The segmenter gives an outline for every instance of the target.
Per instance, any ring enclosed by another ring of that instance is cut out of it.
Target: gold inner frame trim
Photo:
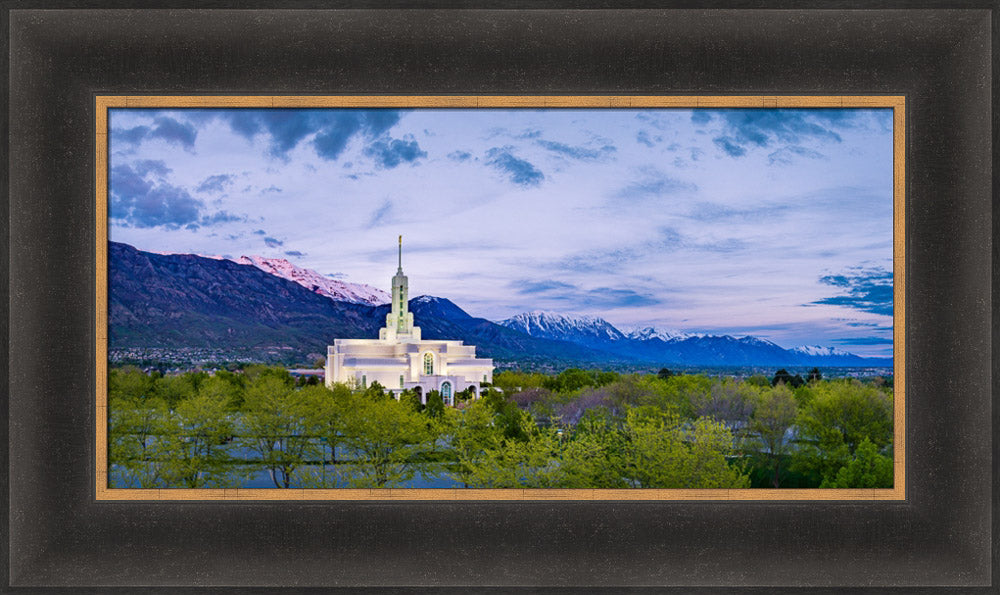
[[[766,501],[905,501],[906,456],[905,441],[905,123],[905,97],[896,95],[848,96],[779,95],[687,96],[593,95],[581,96],[430,95],[420,96],[366,95],[319,96],[244,96],[96,95],[95,100],[95,249],[96,257],[95,366],[95,499],[104,501],[169,500],[282,501],[346,500],[417,501],[563,500]],[[894,487],[886,489],[611,489],[466,489],[460,488],[304,489],[254,488],[215,489],[160,488],[152,489],[108,488],[108,425],[107,421],[108,361],[108,110],[114,108],[608,108],[891,108],[893,112],[893,266]]]

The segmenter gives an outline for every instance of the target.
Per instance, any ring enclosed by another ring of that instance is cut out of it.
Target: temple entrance
[[[441,384],[441,393],[444,404],[449,406],[452,405],[452,387],[451,383],[447,381]]]
[[[414,390],[420,403],[422,404],[426,404],[425,399],[423,392],[423,390],[421,386],[415,386]]]

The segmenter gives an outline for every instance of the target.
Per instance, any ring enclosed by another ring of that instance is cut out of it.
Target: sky
[[[283,258],[333,278],[389,289],[397,258],[397,235],[403,235],[403,263],[412,294],[447,297],[472,315],[495,320],[534,310],[601,317],[623,330],[651,326],[664,330],[762,336],[784,347],[818,344],[872,357],[892,354],[892,113],[890,109],[557,109],[541,110],[451,109],[379,110],[112,109],[110,121],[110,239],[154,252]]]

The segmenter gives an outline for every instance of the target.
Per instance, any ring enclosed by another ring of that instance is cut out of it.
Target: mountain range
[[[109,346],[111,350],[206,348],[258,353],[263,362],[273,360],[278,352],[285,361],[305,362],[311,355],[324,354],[334,338],[375,338],[388,313],[390,296],[376,287],[331,279],[283,260],[244,255],[237,260],[184,254],[163,254],[141,251],[126,244],[111,242],[109,246]],[[528,312],[497,322],[473,317],[445,297],[421,296],[410,299],[409,307],[425,339],[453,339],[476,345],[479,355],[528,367],[651,365],[706,366],[825,366],[879,367],[892,365],[891,358],[866,358],[830,348],[814,346],[785,349],[762,338],[682,333],[645,328],[624,332],[599,317],[571,317],[555,313]]]

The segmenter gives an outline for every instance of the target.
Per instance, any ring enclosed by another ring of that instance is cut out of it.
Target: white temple
[[[401,267],[401,235],[399,241],[399,266],[392,280],[392,304],[384,327],[379,330],[379,339],[335,339],[333,345],[328,347],[325,372],[326,386],[341,383],[365,388],[375,381],[398,397],[405,388],[418,392],[422,403],[426,403],[426,395],[433,390],[439,391],[446,405],[454,404],[455,393],[471,388],[476,399],[481,395],[481,383],[492,383],[493,364],[491,359],[476,358],[476,346],[464,345],[462,341],[442,340],[421,340],[421,328],[414,326],[413,314],[408,311],[408,281]]]

